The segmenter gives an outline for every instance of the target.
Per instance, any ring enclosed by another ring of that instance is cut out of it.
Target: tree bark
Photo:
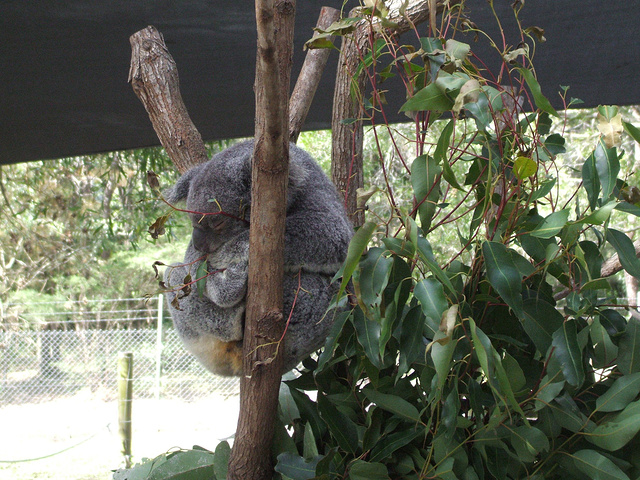
[[[283,366],[282,346],[284,327],[282,311],[284,234],[286,213],[286,190],[288,182],[289,140],[288,92],[292,55],[295,0],[255,0],[258,37],[255,90],[256,94],[256,128],[252,176],[252,197],[250,227],[249,275],[243,347],[244,359],[240,390],[240,417],[229,465],[228,478],[236,480],[252,479],[265,480],[272,478],[271,451],[281,375]]]
[[[353,36],[343,37],[342,41],[334,90],[332,122],[332,146],[331,177],[340,195],[344,197],[344,204],[348,215],[354,227],[360,227],[364,222],[364,211],[357,208],[357,197],[356,190],[364,185],[362,156],[363,150],[363,102],[354,100],[351,95],[351,87],[353,82],[354,90],[360,94],[364,95],[366,84],[366,77],[363,70],[356,78],[355,73],[360,61],[361,56],[365,54],[368,49],[369,38],[367,25],[361,22]],[[358,8],[350,12],[351,17],[356,16],[360,13]]]
[[[364,211],[357,208],[357,189],[364,187],[362,156],[363,150],[363,125],[364,113],[362,99],[364,95],[367,80],[364,68],[356,78],[355,74],[364,55],[369,52],[372,41],[380,35],[380,30],[373,30],[366,21],[360,21],[353,35],[343,37],[334,92],[332,126],[332,152],[331,173],[332,179],[341,195],[344,195],[345,207],[354,227],[361,226],[364,222]],[[434,0],[423,0],[406,9],[405,14],[397,13],[388,18],[398,26],[386,31],[397,35],[406,32],[415,26],[431,17],[430,12],[442,12],[444,0],[436,0],[434,9]],[[352,84],[361,97],[355,102],[351,94]],[[349,16],[358,16],[358,9],[353,9]]]
[[[180,94],[179,81],[176,65],[166,46],[162,35],[155,27],[149,26],[130,37],[132,52],[129,79],[134,91],[143,104],[162,145],[181,174],[191,168],[209,159],[201,136],[191,120]]]
[[[322,49],[314,49],[308,51],[303,65],[299,75],[290,100],[289,125],[290,141],[296,143],[312,102],[314,96],[330,53],[330,49],[324,48]],[[316,28],[325,30],[333,23],[339,19],[340,11],[330,7],[322,7]]]

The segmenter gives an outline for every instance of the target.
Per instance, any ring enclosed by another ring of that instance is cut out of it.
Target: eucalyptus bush
[[[446,36],[419,37],[421,49],[412,50],[385,36],[372,42],[372,54],[363,58],[363,66],[373,81],[401,75],[409,99],[400,109],[415,116],[414,159],[404,158],[400,148],[396,151],[411,182],[413,198],[396,198],[391,184],[387,190],[389,217],[366,223],[357,231],[342,273],[342,290],[352,282],[356,306],[338,315],[323,352],[300,377],[286,382],[281,398],[282,418],[292,435],[283,434],[276,470],[288,478],[412,479],[555,478],[639,478],[640,469],[640,321],[612,304],[610,275],[619,269],[602,262],[614,251],[625,271],[640,279],[640,261],[629,237],[611,224],[612,214],[640,216],[636,187],[620,175],[620,136],[627,134],[640,142],[640,130],[622,120],[616,107],[599,107],[600,136],[582,166],[580,188],[562,200],[557,155],[565,151],[563,135],[551,132],[552,123],[564,120],[540,91],[530,55],[543,33],[539,28],[522,29],[517,49],[491,40],[503,60],[497,73],[472,56],[470,45]],[[462,7],[453,6],[445,12],[441,31],[455,32],[454,25],[474,26],[461,16]],[[385,102],[374,88],[363,121],[374,122],[383,116]],[[446,111],[451,114],[434,145],[427,143],[425,134]],[[386,16],[383,10],[364,9],[362,18],[375,31]],[[433,253],[441,231],[453,231],[458,245],[437,246],[445,255]],[[565,108],[573,102],[560,94]]]

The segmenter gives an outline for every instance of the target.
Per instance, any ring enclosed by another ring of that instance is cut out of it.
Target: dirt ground
[[[116,402],[104,402],[87,391],[70,398],[35,404],[11,405],[0,407],[0,480],[107,480],[112,478],[112,470],[123,467],[121,444],[118,434],[118,411]],[[188,448],[197,445],[213,450],[219,440],[230,437],[235,431],[238,415],[238,396],[228,398],[214,397],[189,403],[176,400],[134,400],[132,408],[132,449],[134,462],[146,457],[151,458],[176,447]]]

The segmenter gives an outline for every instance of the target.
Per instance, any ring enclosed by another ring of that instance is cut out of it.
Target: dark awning
[[[178,66],[184,100],[194,122],[206,140],[252,135],[253,130],[255,39],[254,3],[236,0],[184,1],[72,0],[63,2],[13,0],[0,3],[0,163],[10,163],[155,145],[158,141],[143,108],[127,82],[130,57],[129,35],[151,24],[160,30]],[[570,95],[584,100],[586,107],[601,104],[639,104],[640,98],[637,77],[640,65],[640,48],[636,31],[640,22],[640,1],[617,2],[556,0],[536,2],[529,0],[523,9],[521,19],[524,26],[536,25],[545,29],[546,43],[538,45],[534,63],[545,94],[553,100],[561,85],[570,85]],[[294,80],[304,58],[303,43],[310,37],[322,4],[341,8],[342,1],[300,0],[297,4]],[[337,51],[333,53],[306,124],[307,129],[329,128]],[[472,18],[479,27],[495,32],[495,23],[484,0],[468,1]],[[495,4],[504,21],[509,43],[517,45],[520,39],[513,34],[510,0],[496,0]],[[403,100],[392,98],[392,111]],[[485,50],[473,43],[472,49]]]

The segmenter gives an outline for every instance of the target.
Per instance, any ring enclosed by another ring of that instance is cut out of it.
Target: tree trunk
[[[288,182],[289,124],[289,81],[292,55],[295,0],[257,0],[256,7],[258,38],[256,81],[256,130],[252,177],[252,192],[249,273],[244,342],[244,376],[241,380],[241,406],[237,433],[230,461],[228,477],[234,479],[269,479],[273,474],[270,455],[276,417],[283,358],[277,351],[284,329],[282,318],[284,230],[286,214],[286,189]],[[172,161],[181,173],[207,160],[202,138],[191,121],[181,98],[176,67],[160,33],[151,26],[131,36],[132,56],[129,80],[148,113],[158,136]],[[294,132],[299,131],[306,117],[313,95],[304,94],[305,88],[314,91],[320,78],[319,72],[324,64],[321,55],[313,55],[306,62],[300,77],[312,79],[300,82],[295,99]],[[316,72],[309,77],[304,74],[308,70]],[[323,13],[331,14],[329,8]]]
[[[364,224],[364,211],[357,208],[357,190],[364,187],[363,168],[363,127],[364,113],[362,99],[366,93],[365,89],[367,82],[366,69],[362,69],[359,75],[355,74],[363,58],[369,51],[373,40],[380,35],[379,30],[373,31],[367,21],[360,21],[353,35],[343,37],[333,100],[331,177],[340,194],[344,196],[345,207],[354,227]],[[435,13],[443,11],[444,0],[423,0],[410,7],[403,13],[396,13],[388,19],[397,25],[388,32],[397,35],[408,31],[416,25],[431,18],[432,30],[435,25]],[[359,97],[356,102],[351,94],[352,86]],[[349,13],[353,17],[361,14],[358,8]]]
[[[228,478],[238,480],[251,479],[259,480],[272,478],[271,451],[283,360],[281,343],[284,330],[282,310],[284,234],[286,213],[286,190],[288,182],[289,140],[288,92],[292,55],[295,0],[256,0],[256,14],[258,37],[255,90],[256,94],[256,128],[252,175],[252,194],[250,236],[249,275],[243,347],[244,359],[240,390],[240,417],[229,465]]]

